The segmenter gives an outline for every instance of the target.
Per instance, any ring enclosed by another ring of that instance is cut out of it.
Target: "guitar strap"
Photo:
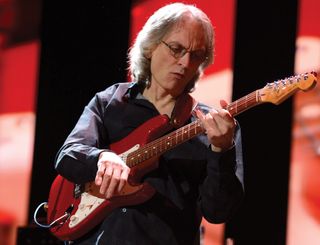
[[[182,93],[184,94],[180,95],[176,102],[171,115],[170,124],[175,128],[179,128],[183,126],[189,119],[193,111],[197,105],[199,103],[188,93]]]

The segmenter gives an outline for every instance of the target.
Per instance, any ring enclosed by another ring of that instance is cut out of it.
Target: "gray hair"
[[[134,82],[141,83],[146,85],[151,79],[151,72],[150,68],[151,62],[149,58],[153,49],[160,43],[162,39],[170,30],[174,24],[178,23],[185,14],[192,14],[192,16],[201,22],[205,31],[207,44],[206,45],[206,60],[199,66],[198,70],[185,89],[186,92],[191,92],[194,88],[196,82],[200,77],[206,67],[213,63],[214,37],[214,31],[210,20],[206,14],[195,6],[181,3],[172,3],[174,4],[169,4],[157,10],[147,21],[140,32],[139,32],[135,41],[129,52],[129,69],[131,73],[131,77]]]

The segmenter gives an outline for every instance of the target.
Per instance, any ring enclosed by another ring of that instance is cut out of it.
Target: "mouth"
[[[185,76],[185,75],[180,73],[174,72],[172,73],[171,73],[174,77],[175,78],[180,80],[184,78]]]

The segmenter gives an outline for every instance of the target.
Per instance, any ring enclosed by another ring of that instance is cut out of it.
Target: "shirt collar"
[[[131,83],[128,88],[127,92],[125,94],[126,97],[131,99],[138,98],[139,98],[139,95],[141,95],[143,91],[144,87],[144,84],[139,83],[135,82],[131,82]]]

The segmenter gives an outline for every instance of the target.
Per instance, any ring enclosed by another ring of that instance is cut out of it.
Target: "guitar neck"
[[[262,103],[260,94],[260,90],[257,90],[235,101],[230,103],[226,108],[232,116],[234,116],[238,115],[243,112],[253,107]]]
[[[205,131],[203,128],[199,119],[198,119],[174,131],[151,142],[141,147],[137,150],[129,154],[127,158],[127,164],[129,167],[133,167],[149,159],[159,156],[181,144],[202,133]],[[229,111],[232,116],[235,116],[261,103],[260,99],[259,90],[257,90],[229,104],[226,109]]]
[[[172,132],[153,141],[141,147],[137,150],[129,154],[126,162],[129,167],[133,167],[147,160],[161,155],[171,149],[184,142],[185,142],[199,134],[205,132],[201,125],[199,118],[193,122],[186,125]]]

